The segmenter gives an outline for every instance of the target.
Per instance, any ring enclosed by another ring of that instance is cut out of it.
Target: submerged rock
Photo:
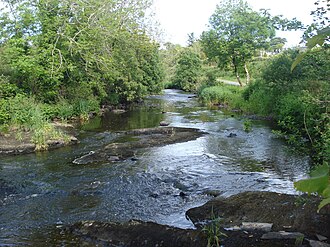
[[[188,128],[168,127],[159,127],[157,128],[151,128],[139,129],[123,132],[121,132],[119,137],[113,142],[100,149],[84,155],[78,158],[73,161],[74,164],[85,164],[108,161],[112,162],[117,161],[124,160],[130,158],[139,159],[135,156],[137,151],[143,148],[155,147],[182,142],[184,142],[196,139],[206,133],[204,133],[197,129]],[[115,159],[112,157],[116,157]]]

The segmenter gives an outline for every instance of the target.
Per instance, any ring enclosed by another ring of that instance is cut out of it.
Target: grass
[[[69,141],[68,136],[55,128],[51,123],[51,119],[58,118],[62,119],[64,121],[76,116],[85,121],[88,117],[88,112],[99,110],[99,103],[94,99],[77,100],[71,104],[67,101],[61,100],[58,104],[54,105],[44,104],[36,101],[33,97],[29,97],[23,94],[18,94],[14,97],[10,97],[1,100],[0,117],[0,132],[5,133],[9,133],[13,132],[16,140],[23,141],[25,136],[25,141],[27,141],[27,137],[29,137],[31,142],[36,145],[36,150],[48,150],[48,140],[60,140],[65,142]]]
[[[233,109],[241,109],[243,106],[244,100],[242,96],[242,91],[243,89],[239,87],[231,85],[217,85],[219,86],[214,86],[203,88],[199,94],[199,98],[200,100],[203,104],[214,105],[219,105],[221,104],[225,106],[228,106]]]
[[[220,247],[221,238],[223,237],[227,237],[227,235],[221,231],[221,219],[220,217],[216,217],[212,208],[211,216],[211,220],[210,221],[202,230],[206,236],[208,241],[207,246],[208,247]]]

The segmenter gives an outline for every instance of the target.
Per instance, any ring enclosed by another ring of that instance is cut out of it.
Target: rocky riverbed
[[[181,229],[149,222],[133,221],[121,224],[90,221],[86,221],[64,227],[63,231],[86,246],[207,246],[209,240],[210,246],[226,246],[230,247],[273,246],[330,246],[330,208],[326,207],[317,214],[317,206],[320,199],[313,196],[295,196],[269,192],[245,192],[226,198],[216,198],[202,206],[188,210],[186,215],[195,225],[197,229]],[[219,241],[216,241],[215,235],[219,235]]]

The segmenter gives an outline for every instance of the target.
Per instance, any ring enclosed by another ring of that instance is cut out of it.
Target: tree
[[[132,101],[143,97],[151,88],[159,90],[161,74],[160,63],[158,57],[158,45],[146,35],[147,29],[144,20],[146,9],[151,5],[151,1],[135,0],[130,1],[120,0],[93,0],[89,1],[59,0],[34,0],[30,1],[22,0],[6,0],[7,8],[2,10],[0,21],[0,54],[2,62],[7,71],[0,69],[0,73],[10,76],[11,82],[45,102],[55,102],[60,98],[72,99],[79,98],[85,99],[94,96],[102,100],[107,100],[117,93],[120,100],[127,101]]]
[[[216,60],[221,67],[232,66],[238,81],[242,87],[242,83],[239,74],[240,67],[244,67],[248,84],[250,77],[247,63],[253,56],[257,50],[264,49],[268,49],[270,40],[275,36],[276,28],[284,28],[285,24],[287,28],[296,28],[300,26],[300,23],[295,21],[290,22],[280,17],[272,18],[266,10],[259,12],[254,11],[249,7],[247,3],[242,0],[226,0],[220,6],[219,4],[210,19],[210,30],[203,33],[201,39],[205,52],[210,59]]]
[[[166,86],[170,87],[172,85],[171,81],[174,77],[176,69],[177,62],[179,57],[181,53],[185,48],[177,44],[173,44],[168,42],[164,44],[164,48],[160,50],[161,59],[165,73],[165,77],[164,79]]]
[[[200,81],[200,77],[202,69],[202,61],[199,55],[192,50],[188,48],[187,48],[179,56],[176,68],[175,74],[173,80],[176,87],[186,91],[196,91],[197,88]]]
[[[287,41],[287,40],[288,39],[279,37],[275,37],[271,39],[269,43],[269,46],[268,50],[272,52],[278,54],[281,50],[282,52],[282,50],[284,46]]]
[[[310,13],[313,17],[314,23],[313,23],[307,27],[304,33],[303,38],[306,42],[307,52],[301,53],[297,56],[296,60],[292,63],[291,70],[292,72],[295,68],[302,60],[306,55],[309,52],[314,48],[318,46],[326,48],[329,48],[330,36],[330,19],[327,14],[330,9],[330,0],[319,0],[314,3],[318,8]]]
[[[188,47],[194,46],[193,45],[197,40],[194,33],[193,32],[188,34],[188,39],[187,44],[188,42]]]

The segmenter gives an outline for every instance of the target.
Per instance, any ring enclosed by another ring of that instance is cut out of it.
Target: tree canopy
[[[60,98],[71,98],[96,96],[103,100],[115,103],[121,101],[133,101],[144,96],[150,91],[159,91],[162,74],[158,53],[158,44],[148,37],[148,31],[145,21],[145,10],[151,6],[151,1],[139,0],[126,1],[122,0],[93,0],[89,1],[57,0],[34,0],[30,1],[22,0],[5,0],[6,7],[1,10],[0,27],[0,49],[1,63],[0,74],[7,76],[9,81],[30,94],[45,102],[55,102]]]
[[[242,0],[227,0],[222,2],[222,4],[218,5],[214,13],[210,19],[210,30],[203,33],[201,39],[205,51],[208,57],[215,60],[221,67],[225,67],[229,65],[233,66],[238,82],[242,85],[239,74],[239,68],[244,66],[248,81],[249,75],[247,67],[247,63],[253,56],[257,50],[269,48],[271,39],[275,37],[276,29],[281,28],[298,28],[301,23],[294,21],[289,21],[279,16],[272,18],[266,10],[262,10],[259,12],[253,11],[249,5]]]

